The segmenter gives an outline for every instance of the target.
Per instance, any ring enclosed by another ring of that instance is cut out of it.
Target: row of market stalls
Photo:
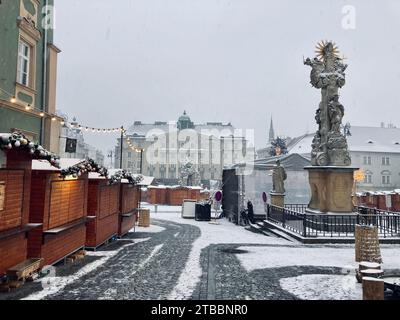
[[[159,185],[157,186],[148,186],[144,191],[142,200],[151,204],[165,205],[176,206],[181,206],[186,199],[194,200],[198,201],[203,200],[208,200],[210,196],[210,191],[198,186],[169,186]]]
[[[143,177],[135,176],[123,171],[113,173],[98,165],[92,160],[60,159],[40,146],[28,141],[22,134],[0,134],[0,277],[11,270],[17,278],[35,268],[51,265],[84,248],[94,248],[115,237],[121,237],[134,227],[140,204],[140,188],[142,187]]]
[[[400,188],[392,191],[377,191],[359,192],[353,197],[353,201],[355,205],[359,206],[363,206],[371,208],[375,208],[379,210],[396,212],[400,212]]]

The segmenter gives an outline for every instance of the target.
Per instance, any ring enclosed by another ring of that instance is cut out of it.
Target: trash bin
[[[137,224],[141,227],[149,227],[150,225],[150,210],[148,209],[139,209],[139,224]]]
[[[195,218],[196,204],[196,200],[185,200],[183,201],[182,212],[182,218]]]
[[[203,203],[196,203],[195,218],[196,221],[211,221],[211,204],[207,203],[201,204]]]

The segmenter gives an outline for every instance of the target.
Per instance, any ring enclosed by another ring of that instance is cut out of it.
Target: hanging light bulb
[[[40,112],[39,114],[42,118],[43,116],[44,118],[45,114],[44,112]]]
[[[62,125],[66,124],[65,123],[65,121],[63,120],[59,123]]]
[[[11,103],[16,103],[16,101],[17,101],[15,96],[13,96],[10,100]]]
[[[29,103],[26,107],[25,105],[25,110],[29,111],[30,109],[31,111],[31,106]]]

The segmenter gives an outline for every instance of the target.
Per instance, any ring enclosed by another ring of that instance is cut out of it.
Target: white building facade
[[[359,167],[363,171],[365,176],[364,181],[358,183],[357,186],[358,191],[368,191],[391,190],[400,188],[400,129],[392,126],[371,127],[351,126],[350,131],[351,135],[347,137],[348,144],[353,166]],[[298,153],[310,158],[311,144],[314,134],[307,134],[293,141],[288,147],[290,153]]]
[[[236,130],[230,123],[210,122],[203,124],[194,124],[185,112],[177,121],[167,123],[158,121],[152,124],[147,124],[137,121],[129,128],[127,137],[123,139],[122,162],[122,168],[133,172],[155,177],[159,183],[173,185],[178,183],[181,167],[188,162],[192,163],[198,172],[202,183],[207,186],[212,181],[221,181],[223,167],[246,161],[247,157],[254,159],[254,148],[253,137],[240,130]],[[121,160],[120,138],[115,151],[115,166],[120,168]]]

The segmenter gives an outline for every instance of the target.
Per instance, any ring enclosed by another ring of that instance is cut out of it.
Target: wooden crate
[[[42,265],[52,265],[85,245],[87,209],[88,179],[87,174],[82,175],[79,179],[60,179],[58,170],[32,170],[32,189],[30,205],[30,222],[43,224],[43,226],[31,232],[28,237],[28,258],[34,258],[39,257],[43,258]]]
[[[93,248],[97,247],[118,234],[120,214],[120,184],[109,185],[108,180],[99,178],[100,179],[89,179],[88,198],[88,215],[95,218],[87,224],[86,247]]]
[[[32,258],[18,264],[14,266],[7,270],[7,277],[10,279],[16,280],[25,279],[30,276],[34,273],[38,271],[42,262],[43,259],[39,258]]]

